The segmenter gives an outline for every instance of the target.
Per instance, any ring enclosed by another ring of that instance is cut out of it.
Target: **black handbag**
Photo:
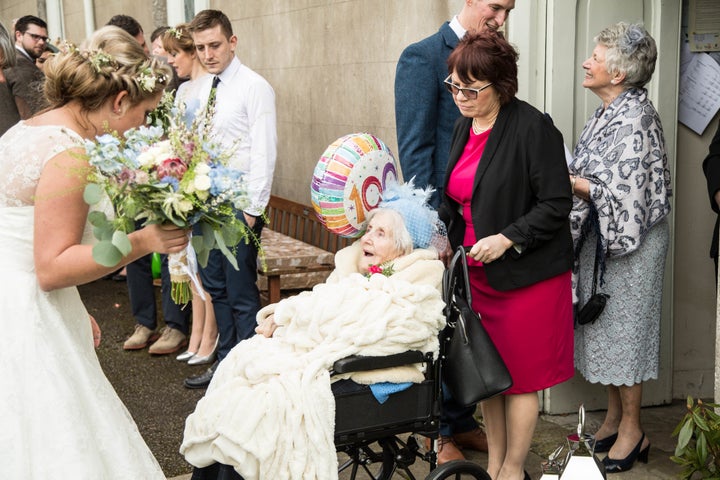
[[[599,246],[600,240],[598,237],[598,248],[596,248],[596,252],[594,265],[592,289],[590,297],[584,306],[581,307],[577,315],[577,323],[580,325],[584,325],[590,323],[594,323],[603,311],[606,305],[609,295],[604,293],[597,293],[597,287],[599,264]]]
[[[465,249],[461,246],[457,250],[443,278],[443,292],[446,305],[445,309],[447,325],[444,331],[444,353],[442,369],[442,377],[454,400],[461,405],[469,406],[503,392],[512,386],[512,377],[482,323],[478,314],[473,311],[471,298]]]

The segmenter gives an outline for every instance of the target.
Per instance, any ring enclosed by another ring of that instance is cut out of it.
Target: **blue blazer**
[[[395,108],[397,137],[399,149],[399,159],[403,177],[406,181],[415,176],[416,187],[434,186],[437,190],[430,202],[436,207],[440,204],[444,184],[445,172],[450,150],[450,144],[454,123],[460,115],[451,95],[446,90],[442,82],[448,75],[447,58],[460,40],[446,21],[438,32],[416,43],[410,45],[403,51],[397,64],[395,82]]]

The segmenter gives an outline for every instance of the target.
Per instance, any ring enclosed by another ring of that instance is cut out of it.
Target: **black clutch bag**
[[[577,320],[578,324],[583,325],[590,323],[594,323],[604,309],[609,295],[602,293],[595,293],[590,297],[588,301],[579,311],[577,315]]]
[[[599,257],[598,253],[600,246],[600,241],[598,237],[598,245],[595,256],[591,296],[588,300],[585,305],[581,307],[577,314],[577,323],[580,325],[584,325],[590,323],[594,323],[600,315],[606,306],[607,300],[610,296],[604,293],[597,293],[597,281],[599,266]]]
[[[443,279],[443,290],[446,307],[447,325],[444,332],[445,347],[442,368],[442,379],[452,395],[454,400],[463,405],[468,406],[503,392],[512,386],[512,378],[495,346],[481,322],[479,315],[473,311],[468,276],[467,262],[464,248],[459,246]]]

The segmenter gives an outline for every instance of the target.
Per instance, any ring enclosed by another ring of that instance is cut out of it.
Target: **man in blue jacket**
[[[447,58],[466,32],[487,29],[495,30],[503,26],[515,4],[515,0],[466,0],[460,13],[442,25],[437,33],[407,47],[401,55],[396,68],[395,89],[396,126],[400,163],[404,179],[415,178],[416,187],[432,186],[436,189],[430,202],[437,209],[441,200],[454,123],[460,115],[451,95],[445,88],[444,81],[448,75]],[[487,440],[474,419],[475,405],[464,407],[456,404],[446,393],[441,421],[438,457],[439,464],[464,458],[460,448],[487,451]]]
[[[443,82],[448,75],[446,60],[459,41],[468,30],[497,29],[503,26],[515,4],[515,0],[466,0],[460,13],[441,26],[438,32],[416,43],[410,45],[402,52],[396,68],[395,95],[396,127],[400,161],[404,179],[415,177],[415,186],[423,188],[431,184],[436,190],[430,203],[437,208],[442,197],[445,170],[449,153],[451,133],[456,119],[460,116],[451,96],[445,89]]]

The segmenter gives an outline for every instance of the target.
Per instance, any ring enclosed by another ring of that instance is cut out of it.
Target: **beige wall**
[[[149,40],[149,36],[155,27],[152,18],[152,3],[146,0],[94,0],[95,14],[94,18],[96,27],[103,26],[114,15],[122,13],[130,15],[140,22]],[[62,7],[64,15],[64,21],[65,39],[78,44],[86,38],[85,25],[85,12],[82,0],[62,0]],[[0,20],[9,28],[12,19],[29,14],[38,15],[37,0],[0,0]],[[60,33],[54,30],[51,24],[49,34],[53,39]]]
[[[222,8],[230,17],[239,40],[238,55],[243,62],[264,76],[275,89],[278,114],[279,155],[274,178],[273,192],[306,204],[310,203],[310,183],[314,167],[326,147],[340,136],[359,131],[372,133],[383,141],[396,153],[393,83],[396,62],[403,48],[410,42],[418,40],[434,32],[459,9],[459,1],[377,0],[362,0],[325,2],[297,0],[292,2],[222,2],[211,2],[211,8]]]
[[[9,31],[10,29],[12,20],[25,15],[38,15],[37,1],[33,0],[0,0],[0,19]]]
[[[85,38],[87,33],[85,27],[85,12],[83,6],[83,2],[76,0],[63,0],[64,25],[65,39],[79,45]],[[51,38],[56,39],[51,32]]]

